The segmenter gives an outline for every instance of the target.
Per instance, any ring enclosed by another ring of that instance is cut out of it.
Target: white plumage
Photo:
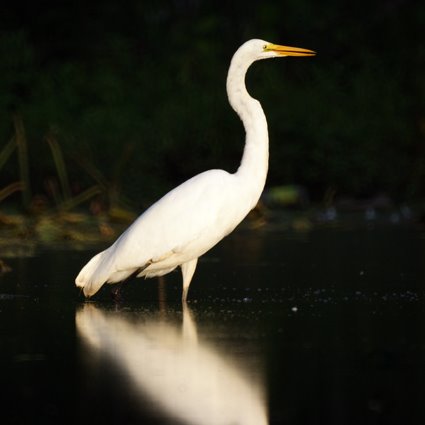
[[[94,295],[104,283],[115,283],[123,280],[135,273],[140,277],[151,277],[165,275],[180,265],[183,276],[183,287],[182,300],[186,301],[188,289],[196,267],[197,259],[233,230],[256,204],[262,192],[266,180],[268,165],[268,135],[266,118],[259,102],[249,95],[245,86],[245,75],[250,65],[257,60],[280,56],[312,56],[314,52],[304,49],[276,45],[256,39],[247,42],[241,46],[233,56],[227,78],[227,92],[230,104],[242,120],[246,133],[245,147],[241,163],[236,173],[229,173],[223,170],[208,170],[188,180],[168,193],[144,212],[115,242],[111,247],[93,257],[81,270],[75,281],[87,297]]]

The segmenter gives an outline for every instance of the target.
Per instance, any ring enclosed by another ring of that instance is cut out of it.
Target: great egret
[[[104,283],[117,283],[135,274],[139,277],[150,277],[166,275],[180,265],[183,279],[182,301],[186,301],[189,287],[199,258],[233,230],[255,206],[264,188],[268,169],[268,132],[266,118],[260,103],[248,94],[245,84],[245,75],[251,64],[260,59],[289,56],[311,56],[316,53],[306,49],[277,45],[256,38],[246,42],[238,49],[232,58],[227,77],[227,92],[229,103],[242,120],[246,133],[245,145],[241,163],[237,171],[233,174],[219,169],[209,170],[195,176],[169,192],[149,208],[107,249],[93,257],[82,269],[76,279],[76,285],[82,288],[86,298],[94,295]]]

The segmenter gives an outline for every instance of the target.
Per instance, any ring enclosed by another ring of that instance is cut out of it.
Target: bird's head
[[[296,56],[314,56],[316,53],[312,50],[301,48],[286,46],[274,44],[263,40],[257,39],[253,39],[248,41],[241,46],[239,50],[245,55],[250,56],[253,61],[263,59],[271,58],[275,57]]]

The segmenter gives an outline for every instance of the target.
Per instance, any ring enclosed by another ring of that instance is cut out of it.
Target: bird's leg
[[[117,304],[121,302],[123,298],[122,293],[122,289],[124,285],[130,279],[134,277],[135,277],[147,267],[147,264],[145,267],[139,268],[129,276],[121,282],[115,283],[112,286],[111,292],[111,296],[114,302],[118,303]]]
[[[189,288],[193,275],[195,271],[198,259],[196,258],[194,259],[182,264],[181,266],[183,281],[182,302],[185,303],[187,299],[187,296]]]
[[[111,289],[111,296],[113,301],[117,304],[119,304],[122,300],[122,291],[121,291],[123,284],[123,282],[119,282],[119,283],[114,284],[112,288]]]

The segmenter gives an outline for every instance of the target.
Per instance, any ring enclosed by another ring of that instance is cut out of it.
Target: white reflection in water
[[[150,316],[142,322],[136,322],[129,317],[122,314],[106,311],[91,305],[86,305],[76,313],[76,324],[79,335],[91,350],[106,355],[115,366],[129,376],[137,396],[141,398],[142,403],[149,397],[161,411],[171,418],[176,418],[184,423],[202,425],[222,424],[259,425],[268,423],[266,410],[263,384],[238,362],[237,367],[221,353],[198,338],[196,326],[188,307],[184,307],[182,329],[163,320]]]

